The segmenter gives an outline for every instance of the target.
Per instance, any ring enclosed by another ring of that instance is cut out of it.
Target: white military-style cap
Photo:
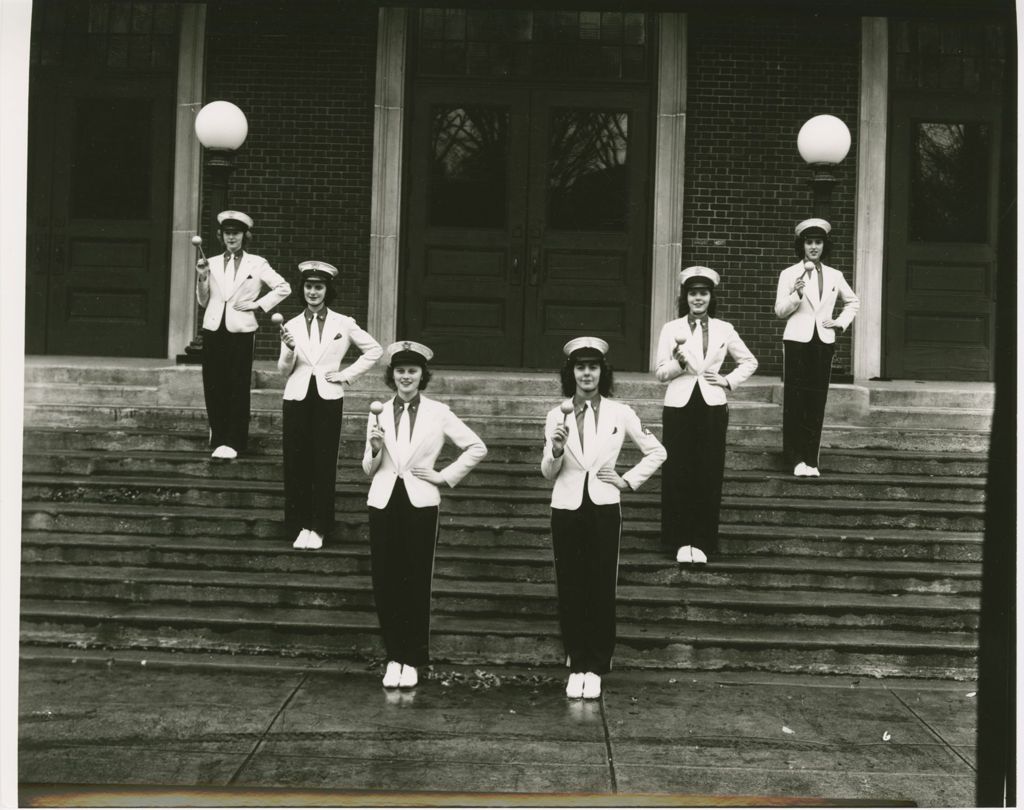
[[[795,228],[795,237],[802,237],[806,231],[812,230],[820,230],[827,236],[831,230],[831,225],[827,220],[820,218],[809,218],[798,223]]]
[[[716,287],[720,281],[720,275],[712,269],[705,266],[691,266],[680,271],[679,276],[679,282],[681,286],[686,285],[688,281],[692,284],[698,279],[704,280],[712,287]]]
[[[563,347],[563,352],[567,357],[571,357],[575,354],[578,356],[599,356],[603,357],[608,353],[609,345],[605,340],[595,337],[586,336],[575,338],[567,342]]]
[[[337,268],[330,264],[325,262],[311,260],[299,263],[298,268],[302,276],[303,281],[318,278],[328,281],[334,280],[338,274]]]
[[[398,341],[388,346],[386,351],[389,364],[394,364],[395,362],[410,361],[427,362],[433,358],[433,353],[431,349],[424,344],[414,341]]]
[[[220,212],[217,216],[218,223],[222,226],[229,222],[238,224],[243,226],[247,231],[253,227],[253,220],[245,213],[235,210],[226,210]]]

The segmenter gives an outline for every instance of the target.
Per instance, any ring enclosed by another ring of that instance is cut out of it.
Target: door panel
[[[997,229],[995,220],[1000,126],[998,106],[982,99],[966,100],[962,98],[916,99],[894,105],[886,312],[886,366],[889,377],[927,379],[988,380],[992,377]]]
[[[123,356],[160,356],[165,352],[167,304],[171,137],[173,132],[172,107],[151,97],[149,89],[130,86],[82,89],[72,82],[56,100],[57,131],[52,204],[52,249],[50,260],[46,352],[53,354],[93,354]]]
[[[642,92],[592,92],[535,90],[532,100],[531,180],[528,205],[530,270],[526,304],[527,324],[523,363],[528,366],[550,367],[561,361],[561,348],[567,340],[586,333],[609,340],[611,362],[622,369],[640,369],[644,360],[646,282],[644,249],[647,220],[643,179],[646,171],[646,95]]]
[[[403,305],[404,336],[421,340],[432,347],[444,363],[475,365],[518,365],[522,333],[522,247],[526,153],[524,93],[509,89],[480,90],[428,88],[416,96],[408,183],[409,233]]]
[[[455,85],[422,87],[414,112],[408,186],[409,236],[403,300],[404,334],[433,346],[444,364],[548,368],[559,362],[564,341],[581,334],[595,334],[612,342],[618,368],[640,368],[644,360],[646,286],[644,251],[647,217],[643,180],[647,165],[646,91],[576,91]]]
[[[29,353],[166,356],[172,173],[179,8],[173,3],[134,2],[85,4],[63,0],[52,0],[33,17],[30,83],[28,234],[26,346]]]

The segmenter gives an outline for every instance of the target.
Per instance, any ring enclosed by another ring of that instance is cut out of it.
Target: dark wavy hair
[[[819,230],[810,234],[803,234],[794,238],[794,250],[797,260],[803,260],[806,256],[804,246],[804,242],[805,238],[820,236],[823,238],[824,242],[821,258],[822,263],[829,258],[831,250],[831,237]]]
[[[419,391],[425,390],[432,377],[431,372],[425,362],[412,360],[401,360],[396,364],[399,366],[404,366],[415,365],[420,367],[422,371],[422,375],[418,388]],[[384,373],[384,382],[393,391],[397,390],[397,386],[394,380],[394,372],[396,365],[394,362],[389,362]]]
[[[335,291],[334,286],[331,280],[318,276],[312,280],[323,282],[325,284],[324,305],[328,305],[335,299]],[[299,287],[303,287],[307,279],[300,274]],[[306,304],[303,292],[302,301],[304,308]]]
[[[574,372],[574,368],[578,360],[570,356],[565,361],[559,372],[563,397],[572,397],[576,392],[576,384]],[[598,389],[601,396],[612,396],[614,382],[613,375],[613,369],[602,356],[598,361],[600,368],[600,375]]]
[[[686,295],[687,291],[685,283],[680,289],[679,295],[677,299],[677,317],[686,317],[689,313],[689,308]],[[709,288],[711,294],[707,313],[709,317],[716,317],[717,309],[717,298],[714,287]]]

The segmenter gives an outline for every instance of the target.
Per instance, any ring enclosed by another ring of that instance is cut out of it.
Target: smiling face
[[[588,398],[598,392],[601,374],[601,363],[595,359],[583,359],[575,362],[573,368],[577,393],[581,396]]]
[[[322,281],[314,279],[310,279],[303,282],[303,292],[304,298],[309,308],[314,311],[318,311],[323,306],[326,292],[326,284]]]
[[[804,252],[807,259],[816,263],[820,261],[823,253],[825,243],[823,238],[819,236],[810,236],[803,239]]]
[[[711,298],[711,293],[710,288],[703,286],[692,286],[687,289],[686,296],[690,314],[696,317],[702,317],[707,313]]]
[[[423,374],[422,367],[414,364],[402,363],[393,367],[393,378],[398,396],[403,400],[407,401],[412,399],[419,389]]]
[[[234,226],[229,225],[221,229],[220,234],[225,247],[230,253],[236,253],[242,249],[244,241],[244,231]]]

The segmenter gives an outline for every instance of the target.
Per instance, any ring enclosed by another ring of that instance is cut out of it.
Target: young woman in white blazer
[[[418,683],[418,668],[429,664],[430,605],[434,553],[438,534],[440,486],[455,487],[487,453],[483,441],[444,404],[421,395],[432,377],[428,365],[434,354],[428,347],[413,341],[400,341],[389,346],[385,382],[397,395],[385,403],[379,414],[370,413],[363,462],[364,472],[372,478],[368,496],[372,583],[375,602],[388,664],[382,682],[385,688],[411,688]],[[446,440],[456,444],[463,452],[440,471],[434,468]]]
[[[601,677],[610,670],[616,631],[615,603],[621,526],[620,492],[637,490],[659,467],[667,456],[660,442],[645,428],[631,407],[610,398],[613,384],[612,370],[606,362],[607,342],[594,336],[571,339],[563,348],[566,358],[560,373],[562,395],[570,398],[547,413],[541,471],[545,478],[554,481],[551,502],[551,524],[560,627],[570,673],[565,691],[569,698],[598,698],[601,693]],[[614,469],[626,436],[644,453],[639,463],[621,475]]]
[[[252,219],[243,212],[229,210],[218,213],[218,241],[226,248],[223,254],[200,260],[197,264],[196,296],[199,304],[205,308],[202,324],[202,375],[205,401],[210,427],[210,444],[213,458],[230,460],[246,450],[250,415],[250,392],[255,333],[258,327],[254,310],[269,311],[291,294],[291,287],[262,257],[248,253],[243,249],[251,240]],[[260,297],[264,285],[270,290]]]
[[[718,532],[728,424],[727,392],[735,389],[752,375],[759,364],[730,323],[713,317],[718,309],[714,291],[720,280],[718,272],[704,266],[693,266],[680,271],[679,317],[663,325],[659,338],[655,373],[658,380],[667,384],[663,410],[663,440],[669,456],[662,470],[661,509],[662,541],[680,563],[707,563],[707,554],[718,551]],[[724,377],[719,371],[728,356],[736,366]]]
[[[783,453],[787,464],[796,476],[819,477],[819,448],[835,345],[835,329],[845,331],[853,321],[859,308],[859,300],[839,270],[822,263],[828,257],[831,226],[825,219],[812,218],[800,222],[795,229],[794,250],[799,261],[780,273],[775,304],[776,317],[786,320],[784,335],[784,373]],[[844,303],[838,317],[833,317],[837,298]]]
[[[327,262],[308,261],[299,264],[306,308],[282,327],[278,370],[287,377],[283,397],[283,466],[285,501],[285,529],[288,537],[294,537],[293,547],[299,549],[319,549],[334,524],[335,488],[345,386],[373,367],[383,353],[381,346],[351,318],[327,308],[334,295],[333,283],[339,272]],[[342,369],[347,350],[353,345],[362,353],[354,362]]]

